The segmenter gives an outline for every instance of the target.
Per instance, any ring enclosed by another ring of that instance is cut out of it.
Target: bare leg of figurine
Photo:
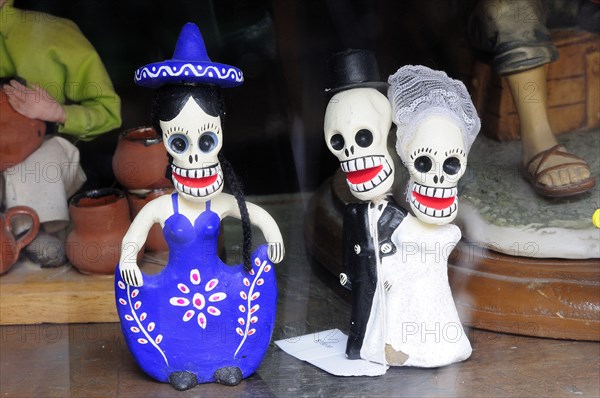
[[[575,195],[591,189],[595,184],[595,179],[591,176],[589,167],[584,160],[566,151],[564,147],[559,146],[549,124],[547,109],[547,92],[546,75],[543,65],[535,68],[512,74],[506,76],[519,117],[522,143],[522,163],[525,168],[525,173],[538,193],[545,196],[558,197]]]

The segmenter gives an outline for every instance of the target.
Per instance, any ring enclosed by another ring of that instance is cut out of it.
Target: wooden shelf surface
[[[96,275],[82,274],[74,267],[69,264],[55,268],[41,268],[37,265],[27,260],[21,260],[6,273],[0,277],[0,325],[51,323],[79,323],[102,322],[118,322],[114,296],[114,280],[113,275]],[[152,273],[161,268],[159,264],[166,258],[166,253],[158,253],[145,256],[141,266],[144,272]]]

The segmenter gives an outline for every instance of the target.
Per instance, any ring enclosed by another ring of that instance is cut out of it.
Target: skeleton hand
[[[385,291],[390,291],[391,287],[392,287],[392,283],[389,281],[385,281],[384,283],[384,287]]]
[[[31,119],[38,119],[44,121],[60,123],[64,123],[66,116],[65,112],[61,105],[41,87],[34,85],[32,90],[15,80],[11,80],[9,85],[4,86],[4,90],[7,95],[9,103],[16,112]]]
[[[137,286],[135,287],[143,286],[143,279],[142,274],[137,264],[133,263],[122,263],[119,265],[121,277],[125,283],[131,286]]]
[[[283,259],[285,254],[285,250],[284,246],[282,242],[278,242],[274,243],[269,243],[268,246],[268,256],[270,261],[275,264],[280,263]]]

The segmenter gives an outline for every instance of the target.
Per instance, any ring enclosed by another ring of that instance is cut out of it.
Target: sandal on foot
[[[526,165],[523,171],[525,177],[531,184],[536,192],[542,196],[551,197],[564,197],[577,195],[588,191],[595,186],[595,179],[592,175],[578,182],[556,186],[549,186],[540,182],[540,178],[552,171],[567,168],[571,166],[582,166],[589,170],[589,166],[586,161],[575,155],[569,152],[561,145],[558,144],[533,156]],[[572,161],[557,165],[545,167],[546,161],[552,156],[558,156],[565,158],[572,159]]]

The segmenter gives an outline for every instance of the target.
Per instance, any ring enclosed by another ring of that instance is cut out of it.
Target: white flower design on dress
[[[206,329],[207,323],[207,319],[205,312],[213,316],[218,316],[222,313],[216,306],[209,304],[223,301],[227,297],[226,293],[222,292],[211,293],[217,286],[219,282],[218,279],[211,279],[202,287],[200,273],[198,269],[193,269],[190,273],[191,290],[184,282],[177,285],[178,290],[186,296],[176,296],[170,298],[170,304],[177,307],[192,307],[187,309],[183,315],[182,319],[185,323],[189,321],[197,314],[196,318],[198,324],[202,329]]]
[[[148,315],[145,311],[138,315],[138,311],[142,306],[142,301],[138,299],[134,303],[133,299],[137,299],[141,291],[137,288],[131,290],[131,286],[125,284],[122,280],[118,280],[117,284],[118,288],[126,294],[127,300],[122,297],[118,298],[118,303],[126,308],[130,308],[130,314],[124,314],[125,320],[135,323],[138,326],[131,326],[130,329],[133,333],[141,333],[144,337],[137,338],[137,343],[144,345],[149,343],[159,351],[168,366],[168,361],[164,352],[159,346],[163,339],[163,335],[161,334],[156,335],[156,337],[152,337],[151,333],[154,332],[157,326],[154,322],[150,322],[144,325]],[[117,296],[119,295],[119,291],[117,289]]]
[[[252,282],[246,276],[243,280],[243,285],[249,288],[248,292],[244,291],[240,291],[240,297],[244,300],[245,304],[240,304],[238,308],[241,313],[247,315],[238,318],[238,322],[244,329],[237,327],[236,330],[237,334],[241,336],[242,339],[234,355],[234,359],[248,337],[256,333],[256,329],[250,326],[258,322],[258,318],[255,314],[260,308],[259,303],[252,305],[252,302],[256,300],[260,297],[260,291],[254,291],[264,284],[264,279],[260,276],[264,273],[268,273],[272,269],[272,265],[265,260],[261,262],[260,258],[256,257],[253,263],[258,270],[252,269],[248,272],[253,278]]]

